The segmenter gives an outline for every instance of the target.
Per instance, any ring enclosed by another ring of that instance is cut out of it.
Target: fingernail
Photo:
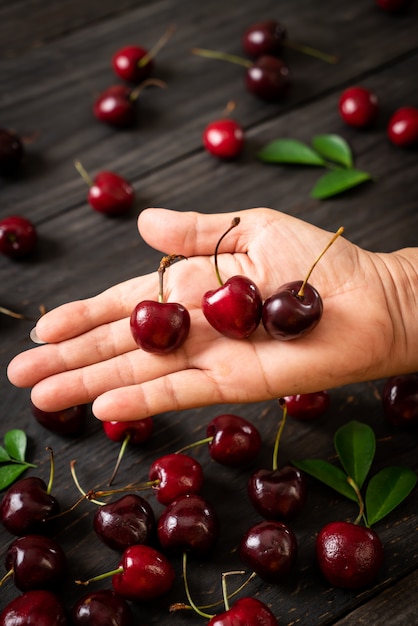
[[[36,332],[36,327],[35,327],[31,330],[30,334],[30,338],[34,343],[39,344],[44,344],[47,343],[39,339]]]

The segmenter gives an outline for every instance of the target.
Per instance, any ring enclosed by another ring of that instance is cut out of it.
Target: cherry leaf
[[[348,484],[346,474],[339,468],[326,461],[319,459],[306,459],[304,460],[291,462],[299,469],[319,480],[342,495],[356,502],[358,501],[356,494],[352,487]]]
[[[11,458],[7,451],[1,446],[0,447],[0,463],[9,462],[10,462]]]
[[[368,474],[375,454],[376,446],[376,441],[374,433],[371,427],[366,424],[353,420],[342,426],[335,432],[334,439],[334,446],[340,461],[347,475],[351,477],[359,488],[361,488]]]
[[[409,494],[415,486],[417,482],[417,476],[415,472],[410,469],[396,466],[385,468],[372,477],[367,488],[365,498],[365,505],[368,523],[370,526],[378,522],[402,502]]]
[[[3,490],[13,483],[26,469],[28,469],[29,465],[20,463],[11,463],[0,466],[0,490]]]
[[[354,169],[339,169],[328,172],[318,179],[311,192],[311,197],[318,199],[325,199],[341,193],[349,189],[372,179],[371,174],[352,168]]]
[[[13,429],[6,432],[4,438],[4,442],[6,450],[12,458],[21,462],[25,461],[26,448],[27,444],[27,439],[26,435],[24,431],[20,429]]]
[[[353,164],[352,152],[350,146],[344,138],[335,134],[323,134],[312,137],[312,145],[317,152],[326,159],[339,164],[347,168],[352,168]]]
[[[270,163],[277,163],[298,164],[318,166],[325,166],[326,164],[321,155],[316,152],[306,144],[298,140],[290,139],[279,139],[271,142],[261,149],[257,155],[260,160]]]

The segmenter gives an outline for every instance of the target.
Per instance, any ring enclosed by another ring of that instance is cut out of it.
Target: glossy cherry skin
[[[248,421],[241,417],[233,414],[222,414],[212,419],[207,426],[206,435],[212,439],[208,444],[210,454],[213,460],[223,465],[233,467],[238,467],[249,463],[253,461],[259,453],[261,446],[261,438],[259,432],[255,426]]]
[[[125,550],[118,565],[123,571],[112,576],[112,584],[115,592],[126,600],[130,600],[134,602],[150,601],[160,597],[166,593],[172,588],[175,578],[175,573],[174,568],[170,561],[161,553],[157,550],[149,546],[143,545],[133,545]]]
[[[288,465],[276,470],[260,469],[251,476],[248,482],[248,495],[254,507],[260,515],[267,519],[273,519],[286,521],[295,518],[301,511],[305,504],[307,496],[307,484],[305,476],[302,472],[293,466]]]
[[[270,520],[260,522],[251,527],[244,535],[239,546],[239,554],[243,563],[259,575],[264,581],[275,584],[283,581],[291,572],[294,566],[297,555],[297,541],[294,532],[285,524],[279,521]]]
[[[22,591],[27,591],[35,589],[43,589],[54,590],[59,588],[65,580],[67,573],[67,558],[61,546],[53,539],[45,536],[32,534],[19,537],[12,542],[8,548],[5,559],[6,571],[13,571],[13,579],[17,588]]]
[[[382,565],[384,553],[382,542],[376,532],[371,529],[363,527],[344,521],[339,521],[330,523],[323,527],[317,536],[315,547],[317,561],[322,574],[332,586],[350,589],[356,589],[368,586],[375,580]]]
[[[160,517],[157,527],[157,532],[160,545],[164,553],[177,555],[187,552],[192,556],[201,557],[207,556],[214,548],[219,538],[219,522],[217,514],[212,505],[202,496],[194,494],[179,497],[167,506]]]
[[[213,617],[208,621],[208,626],[278,626],[278,622],[272,612],[264,603],[257,599],[252,597],[244,597],[237,600],[229,610]]]
[[[25,477],[12,484],[4,495],[0,507],[0,518],[5,528],[12,534],[20,536],[30,533],[46,532],[46,524],[49,518],[59,513],[60,509],[59,503],[55,497],[47,493],[47,487],[44,481],[37,477]]]
[[[287,65],[279,58],[269,55],[265,55],[258,58],[251,67],[247,69],[246,74],[245,82],[247,90],[261,99],[268,101],[277,101],[282,100],[289,90],[290,84],[290,74]]]
[[[302,281],[295,281],[284,285],[264,302],[262,310],[262,320],[265,330],[273,337],[278,340],[291,340],[305,335],[311,332],[318,324],[322,316],[323,310],[323,304],[321,296],[315,288],[308,283],[305,286],[304,294],[301,298],[298,294],[302,285]]]
[[[340,116],[347,125],[359,128],[365,128],[371,126],[377,119],[379,111],[379,103],[376,94],[365,88],[358,86],[347,88],[341,95],[338,104]]]
[[[109,215],[118,215],[127,213],[131,208],[135,199],[135,193],[131,184],[123,177],[113,172],[107,171],[101,171],[94,179],[93,184],[89,189],[87,198],[89,203],[93,209],[101,213]]]
[[[53,592],[46,590],[30,590],[15,598],[4,608],[0,614],[0,626],[69,626],[69,622],[67,616],[64,606],[59,598]]]
[[[246,54],[255,59],[265,55],[277,56],[281,54],[283,47],[283,43],[287,36],[286,30],[282,24],[275,20],[265,20],[253,24],[246,29],[242,38],[242,46]]]
[[[32,222],[23,216],[13,215],[0,220],[0,253],[11,258],[22,258],[31,254],[36,247],[38,238],[36,228]]]
[[[410,147],[418,145],[418,108],[412,107],[402,107],[395,111],[389,120],[387,128],[387,133],[390,141],[397,146],[402,147]]]
[[[153,510],[149,503],[143,498],[136,494],[128,494],[123,496],[114,502],[99,506],[94,516],[93,525],[96,534],[102,542],[114,550],[122,552],[127,548],[135,544],[149,544],[153,537],[156,526],[156,522]]]
[[[203,133],[203,144],[206,150],[211,154],[222,159],[232,159],[237,157],[242,151],[244,147],[244,131],[242,127],[237,121],[229,118],[214,121],[207,125]]]
[[[199,462],[190,456],[180,453],[171,453],[158,458],[151,465],[149,471],[149,477],[150,481],[158,481],[158,483],[154,488],[157,499],[161,504],[168,505],[179,497],[188,494],[195,494],[200,492],[204,481],[203,470]]]
[[[13,174],[18,170],[24,155],[24,147],[21,138],[14,132],[10,130],[2,128],[0,131],[0,175],[8,176]]]
[[[47,412],[40,409],[31,402],[31,410],[33,415],[38,423],[49,431],[54,432],[60,435],[67,436],[78,435],[82,430],[85,424],[87,417],[87,409],[86,405],[80,405],[68,408],[61,411],[51,412]]]
[[[324,390],[323,391],[287,396],[283,398],[285,402],[288,415],[295,419],[303,421],[307,421],[316,419],[323,415],[328,410],[330,403],[330,396],[328,391]]]
[[[134,45],[129,45],[122,48],[115,53],[112,58],[112,66],[113,70],[118,77],[128,82],[138,84],[150,76],[154,68],[154,63],[152,59],[149,59],[144,65],[140,65],[140,61],[148,54],[148,50],[142,47]]]
[[[130,421],[113,421],[102,422],[103,429],[107,437],[114,442],[123,442],[129,436],[129,443],[137,445],[144,443],[149,440],[152,434],[154,421],[152,417]]]
[[[134,621],[133,614],[129,605],[124,599],[116,594],[113,590],[107,589],[101,589],[87,594],[78,600],[71,610],[71,620],[72,626],[91,626],[94,624],[102,626],[134,626]]]
[[[126,128],[130,127],[134,124],[136,119],[135,100],[132,96],[132,89],[124,85],[113,85],[100,94],[93,106],[93,112],[96,118],[100,121],[117,128]]]
[[[411,4],[411,0],[375,0],[376,4],[383,10],[389,13],[396,13],[401,12],[407,8]]]
[[[178,303],[172,302],[161,303],[156,301],[147,300],[139,303],[131,313],[130,322],[131,333],[137,345],[145,351],[157,354],[167,354],[181,347],[187,338],[190,328],[190,314],[184,306]]]
[[[393,426],[400,427],[414,427],[418,426],[418,373],[394,376],[387,379],[384,385],[382,393],[382,400],[385,417]]]
[[[208,291],[203,295],[201,305],[204,315],[213,328],[225,336],[234,339],[241,339],[249,337],[257,328],[261,319],[262,301],[260,291],[253,281],[244,276],[238,275],[230,278],[219,288]]]

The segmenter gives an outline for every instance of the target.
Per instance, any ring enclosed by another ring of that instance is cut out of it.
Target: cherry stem
[[[82,178],[86,183],[90,188],[94,185],[94,181],[85,169],[82,164],[79,160],[74,160],[74,165],[77,170]]]
[[[205,444],[206,443],[211,443],[213,440],[213,436],[208,436],[210,437],[207,437],[187,445],[180,449],[176,451],[176,454],[180,454],[193,448],[198,447]]]
[[[163,89],[167,87],[166,83],[159,79],[154,78],[150,78],[145,80],[139,85],[130,92],[129,99],[132,101],[136,100],[144,89],[154,85]]]
[[[13,576],[14,572],[13,568],[11,568],[0,580],[0,587],[10,578]]]
[[[167,255],[162,258],[158,269],[159,281],[159,288],[158,303],[164,303],[163,281],[163,277],[166,270],[169,267],[175,262],[179,260],[187,260],[187,257],[182,255],[172,254],[171,255]]]
[[[49,481],[47,487],[46,493],[49,495],[51,492],[54,479],[55,467],[54,454],[52,448],[48,447],[46,449],[50,454],[50,470]]]
[[[214,50],[207,49],[201,48],[193,48],[191,51],[192,54],[203,57],[208,58],[225,61],[248,68],[252,67],[254,64],[252,61],[236,55]]]
[[[28,319],[22,314],[20,314],[1,306],[0,307],[0,313],[16,319]]]
[[[183,560],[182,564],[183,568],[183,576],[186,596],[190,605],[195,612],[202,617],[210,619],[214,616],[204,612],[196,605],[191,597],[187,577],[187,554],[185,551],[183,554]]]
[[[228,575],[241,575],[245,574],[245,571],[239,570],[235,570],[237,571],[231,571],[222,573],[222,590],[225,609],[227,611],[228,611],[230,607],[229,602],[229,598],[227,588],[227,582],[226,580]]]
[[[137,65],[139,68],[143,67],[149,63],[166,44],[173,34],[176,29],[176,25],[171,25],[161,37],[154,45],[139,61]]]
[[[358,525],[363,517],[368,527],[367,521],[364,515],[365,510],[364,501],[359,488],[355,481],[348,475],[347,481],[354,491],[356,495],[358,501],[359,507],[359,513],[356,519],[355,518],[354,524]]]
[[[341,226],[333,236],[330,240],[327,245],[316,259],[312,265],[309,271],[298,292],[297,297],[303,298],[304,294],[305,287],[314,269],[320,260],[335,241],[344,231],[344,227]]]
[[[127,433],[121,445],[115,466],[112,474],[110,479],[108,483],[109,486],[111,486],[115,478],[120,466],[123,457],[128,444],[131,438],[131,437],[130,433]]]
[[[272,467],[273,471],[278,470],[278,457],[279,445],[282,433],[286,422],[287,414],[287,407],[285,402],[283,399],[279,399],[279,403],[283,411],[283,415],[277,433],[274,446],[273,455],[273,460]]]
[[[77,488],[83,496],[86,499],[102,507],[105,503],[95,499],[89,496],[91,496],[91,491],[90,493],[86,493],[82,488],[79,482],[75,471],[75,466],[76,462],[74,459],[70,464],[70,469],[72,477]]]
[[[283,45],[289,48],[310,56],[317,58],[321,60],[330,64],[335,64],[339,62],[339,58],[335,55],[329,54],[307,45],[286,39],[283,41]]]
[[[220,244],[227,234],[240,223],[240,218],[238,217],[234,217],[229,228],[225,231],[218,241],[215,250],[214,255],[214,259],[215,269],[216,275],[221,286],[223,285],[223,282],[221,278],[218,266],[218,251]]]
[[[77,580],[75,580],[75,584],[81,585],[85,585],[86,586],[92,582],[95,582],[103,580],[111,576],[112,576],[123,573],[124,572],[124,568],[122,566],[115,569],[98,575],[92,578],[85,581]]]

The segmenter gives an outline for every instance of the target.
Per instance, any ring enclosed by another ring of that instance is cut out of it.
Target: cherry
[[[201,557],[205,556],[212,551],[219,537],[219,523],[216,511],[206,499],[196,494],[190,494],[179,497],[167,506],[160,517],[157,527],[157,534],[162,550],[166,553],[180,554],[187,552],[194,556]]]
[[[6,552],[5,562],[7,573],[0,584],[7,578],[12,577],[17,588],[22,591],[27,591],[35,589],[46,589],[53,590],[59,588],[63,583],[67,574],[67,558],[62,548],[54,539],[40,535],[31,534],[19,537],[12,542]]]
[[[32,253],[36,246],[38,237],[36,229],[33,223],[28,219],[22,216],[17,215],[13,215],[0,220],[0,253],[11,258],[20,258],[25,257]]]
[[[260,469],[251,476],[248,483],[248,493],[251,501],[254,507],[260,515],[267,519],[289,520],[295,518],[300,512],[305,504],[307,496],[307,485],[305,475],[298,469],[290,465],[286,465],[277,469]]]
[[[87,416],[87,409],[86,405],[81,405],[68,408],[60,411],[52,412],[47,412],[40,409],[31,402],[30,404],[32,413],[38,423],[49,431],[65,436],[78,435],[84,427]]]
[[[313,263],[304,281],[295,281],[284,284],[271,296],[264,302],[262,310],[262,320],[265,330],[274,338],[278,340],[290,340],[309,334],[318,324],[323,314],[323,303],[320,294],[308,281],[312,272],[316,265],[331,245],[342,233],[344,229],[340,227],[325,248]]]
[[[250,462],[255,459],[261,448],[261,438],[259,432],[253,424],[241,417],[233,414],[222,414],[212,419],[208,424],[206,434],[209,439],[208,443],[210,455],[214,461],[226,466],[237,467]]]
[[[313,420],[323,415],[328,410],[330,403],[330,397],[328,391],[324,390],[323,391],[285,396],[283,399],[286,404],[288,415],[295,419],[306,421]]]
[[[219,332],[227,337],[237,339],[246,338],[255,331],[259,324],[261,317],[262,301],[260,291],[253,281],[242,275],[233,276],[223,283],[218,268],[218,250],[221,242],[226,235],[241,222],[239,218],[234,218],[230,226],[219,239],[215,248],[214,259],[216,275],[221,286],[216,289],[208,291],[203,295],[201,305],[203,313],[210,324]]]
[[[129,605],[126,601],[112,590],[108,589],[102,589],[86,594],[76,602],[71,611],[71,622],[73,626],[91,626],[93,623],[101,626],[134,626],[134,621],[133,614]]]
[[[0,615],[0,626],[68,626],[68,621],[65,609],[61,601],[53,592],[46,590],[30,590],[12,600],[2,611]]]
[[[355,589],[367,586],[373,582],[377,576],[383,561],[383,545],[377,534],[369,528],[362,527],[355,524],[343,521],[338,521],[330,523],[323,527],[317,536],[315,547],[318,564],[324,576],[332,586],[350,589]]]
[[[150,601],[158,598],[165,594],[172,588],[175,578],[174,568],[168,559],[159,551],[149,546],[138,544],[127,548],[123,553],[116,569],[94,577],[86,581],[76,581],[76,583],[86,585],[92,582],[101,580],[111,576],[114,590],[117,594],[126,600],[130,600],[134,602]]]
[[[111,485],[118,471],[127,446],[130,443],[137,445],[144,443],[150,439],[153,431],[153,421],[152,416],[144,419],[136,420],[125,422],[114,421],[102,422],[103,429],[107,437],[113,441],[122,443],[112,475],[109,481],[109,485]]]
[[[24,155],[24,147],[21,138],[13,131],[2,128],[0,130],[0,175],[7,176],[15,173],[18,169]]]
[[[222,613],[211,618],[208,623],[208,626],[278,626],[278,621],[268,607],[258,599],[250,597],[242,597],[235,602],[232,607]]]
[[[411,0],[375,0],[378,7],[387,12],[392,13],[397,13],[402,11],[408,7],[411,3]]]
[[[376,121],[379,111],[379,103],[376,94],[369,90],[359,86],[353,86],[343,91],[340,97],[338,106],[340,114],[344,122],[350,126],[361,128],[369,127]]]
[[[387,131],[388,136],[391,142],[397,146],[402,147],[410,147],[418,144],[418,108],[412,107],[401,107],[393,113],[388,122]]]
[[[294,565],[297,554],[297,542],[295,534],[287,525],[279,521],[271,520],[260,522],[252,526],[242,537],[239,547],[239,554],[243,563],[254,571],[265,581],[271,583],[278,583],[283,581],[290,573]]]
[[[101,541],[114,550],[122,551],[134,544],[149,544],[154,534],[156,523],[154,513],[150,505],[145,499],[138,495],[134,494],[127,494],[116,501],[99,506],[95,514],[93,524],[96,534]]]
[[[130,327],[132,335],[138,347],[148,352],[159,354],[167,354],[181,347],[187,338],[190,328],[190,315],[187,309],[181,304],[172,302],[164,302],[163,285],[163,274],[173,261],[186,258],[179,255],[169,255],[162,258],[158,269],[159,281],[159,291],[158,302],[150,300],[140,301],[133,310],[130,317]]]
[[[133,126],[136,120],[136,104],[140,94],[144,88],[153,85],[161,87],[165,87],[164,83],[156,79],[149,78],[134,89],[124,85],[112,85],[99,95],[95,101],[93,107],[94,116],[100,121],[117,128],[127,128]]]
[[[201,490],[204,480],[202,467],[198,461],[187,455],[179,453],[172,453],[161,457],[155,460],[151,465],[149,471],[149,478],[154,484],[155,493],[158,501],[164,505],[168,505],[179,497],[188,494],[196,494]]]
[[[222,159],[231,159],[236,157],[242,152],[244,145],[244,131],[242,127],[237,121],[230,118],[224,118],[212,122],[206,126],[203,135],[203,144],[206,150],[213,155]]]
[[[127,213],[131,208],[135,199],[135,193],[131,184],[124,178],[118,174],[110,171],[104,171],[100,172],[92,179],[79,161],[75,161],[75,167],[89,187],[87,199],[92,208],[101,213],[108,215],[117,215]]]
[[[384,385],[382,393],[382,400],[385,416],[392,425],[398,427],[414,427],[418,425],[418,373],[407,374],[394,376],[387,379]]]

